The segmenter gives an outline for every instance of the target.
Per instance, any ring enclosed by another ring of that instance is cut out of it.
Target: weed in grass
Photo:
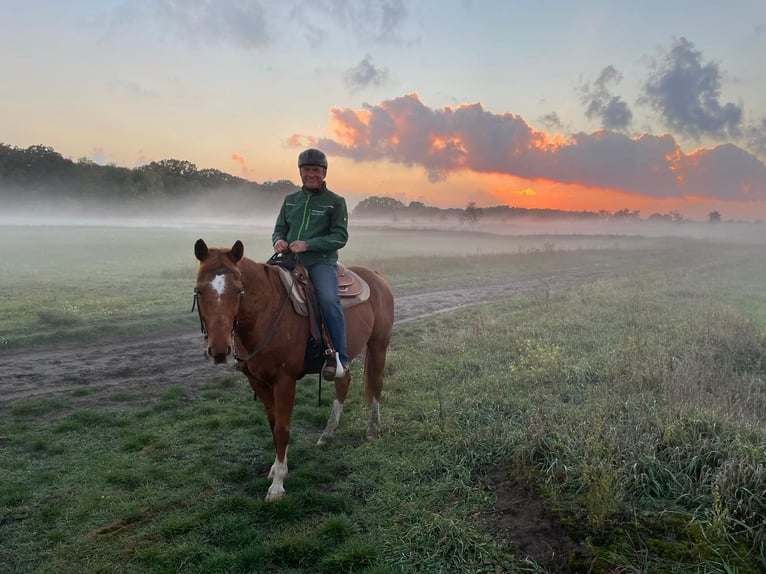
[[[39,435],[29,443],[29,449],[34,452],[51,456],[65,452],[65,446],[50,436]]]
[[[55,432],[60,433],[68,433],[80,431],[86,428],[108,428],[128,424],[126,419],[112,413],[102,412],[91,410],[83,410],[74,412],[55,424]]]
[[[207,417],[200,421],[200,425],[203,431],[206,430],[217,430],[221,429],[224,425],[223,420],[218,416],[211,416]]]
[[[378,550],[372,543],[357,541],[342,546],[334,552],[320,561],[317,566],[317,571],[321,574],[350,573],[364,572],[375,563],[378,557]]]
[[[266,565],[268,561],[268,556],[269,550],[263,545],[254,540],[250,545],[237,552],[233,557],[234,572],[267,572]]]
[[[160,401],[177,401],[186,397],[186,391],[184,388],[177,386],[171,386],[164,389],[160,397]]]
[[[340,516],[327,519],[321,526],[318,533],[323,542],[330,545],[336,546],[351,538],[357,534],[357,530],[352,522],[345,516]]]
[[[81,323],[81,318],[76,314],[78,310],[77,307],[71,307],[66,311],[39,311],[37,314],[39,320],[46,328],[71,327]]]
[[[15,403],[10,407],[10,412],[13,416],[22,417],[40,417],[63,409],[64,403],[61,399],[43,398],[41,399],[28,400]]]
[[[104,473],[104,479],[107,484],[120,487],[121,488],[128,491],[135,490],[144,484],[145,480],[143,473],[132,469],[122,468],[120,469],[110,469]]]
[[[561,347],[554,343],[542,343],[528,339],[521,342],[518,347],[511,351],[511,360],[508,368],[512,379],[522,385],[551,384],[557,382],[556,378],[560,376],[561,370]]]
[[[109,397],[110,400],[117,402],[132,402],[136,401],[140,399],[140,397],[137,393],[125,391],[117,391],[119,392],[112,393]]]
[[[269,545],[268,550],[268,557],[271,562],[277,566],[295,568],[299,568],[307,570],[314,567],[323,552],[321,542],[316,538],[311,535],[288,535]]]
[[[162,440],[155,432],[149,431],[140,431],[132,433],[124,438],[123,449],[127,452],[132,452],[141,451],[146,452],[150,449],[155,450],[162,447]]]
[[[12,515],[9,511],[9,508],[20,504],[24,501],[28,494],[27,488],[19,484],[15,484],[6,482],[5,483],[0,491],[0,503],[3,508],[3,515],[7,517],[8,520],[12,519]]]
[[[184,512],[182,513],[175,513],[167,516],[156,525],[156,533],[164,538],[169,540],[179,536],[184,535],[195,530],[198,526],[199,522],[199,518]]]

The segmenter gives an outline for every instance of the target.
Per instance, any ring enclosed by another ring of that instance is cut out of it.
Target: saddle
[[[358,297],[362,295],[365,288],[367,288],[367,293],[363,300],[369,297],[369,286],[357,274],[350,271],[342,264],[338,262],[337,266],[338,280],[338,293],[341,298],[341,302],[343,302],[343,298]]]
[[[306,293],[306,285],[310,283],[307,270],[293,259],[288,263],[281,260],[290,258],[280,257],[274,255],[267,263],[278,267],[280,271],[280,277],[297,314],[304,316],[309,316],[309,311]],[[367,301],[370,295],[370,287],[359,275],[348,269],[342,263],[337,263],[338,283],[338,294],[344,309]]]
[[[280,277],[296,313],[309,318],[310,334],[306,351],[304,373],[318,373],[327,358],[331,359],[336,355],[333,344],[324,325],[315,290],[306,268],[292,257],[276,254],[269,259],[268,264],[276,266],[280,272]],[[370,295],[369,285],[357,274],[338,262],[337,266],[338,280],[338,294],[343,308],[351,307],[366,301]]]

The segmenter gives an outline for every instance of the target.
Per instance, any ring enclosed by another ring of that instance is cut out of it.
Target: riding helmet
[[[325,153],[315,148],[310,148],[300,153],[298,160],[298,168],[307,165],[313,165],[320,166],[327,169],[328,163]]]

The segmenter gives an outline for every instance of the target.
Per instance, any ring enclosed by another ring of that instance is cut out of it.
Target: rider
[[[311,148],[299,153],[298,164],[302,185],[300,190],[286,196],[279,212],[272,237],[273,248],[276,253],[292,252],[308,271],[310,279],[316,290],[322,315],[341,365],[328,362],[323,372],[323,377],[328,380],[342,377],[348,368],[349,358],[347,354],[345,320],[338,293],[338,281],[337,272],[338,250],[345,246],[348,239],[347,221],[348,217],[345,199],[328,189],[325,182],[328,165],[326,154],[317,149]]]

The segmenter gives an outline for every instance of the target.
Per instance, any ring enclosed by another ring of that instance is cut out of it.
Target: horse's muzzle
[[[231,348],[229,345],[225,353],[220,352],[216,353],[211,347],[207,347],[205,354],[207,358],[211,358],[214,364],[226,364],[229,356],[231,355]]]

